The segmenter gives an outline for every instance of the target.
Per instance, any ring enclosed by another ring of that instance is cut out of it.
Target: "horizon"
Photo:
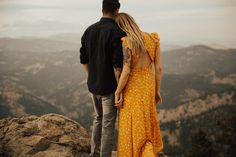
[[[198,45],[216,45],[228,48],[236,48],[236,34],[235,30],[236,26],[236,3],[232,0],[227,0],[223,2],[220,0],[202,0],[189,2],[188,0],[169,1],[163,0],[148,0],[138,2],[134,0],[127,1],[125,0],[120,0],[121,6],[120,12],[127,12],[133,16],[143,31],[150,32],[154,31],[159,33],[161,41],[164,44],[181,46]],[[50,36],[70,34],[79,37],[88,26],[99,20],[102,15],[101,10],[101,1],[89,2],[82,0],[78,1],[74,0],[69,1],[63,0],[46,1],[46,0],[39,1],[35,0],[12,0],[10,1],[4,0],[0,2],[0,16],[1,20],[0,29],[0,37],[5,37],[20,38],[25,37],[50,38]]]

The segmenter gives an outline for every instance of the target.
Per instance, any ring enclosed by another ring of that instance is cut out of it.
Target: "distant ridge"
[[[55,52],[67,50],[75,51],[79,49],[80,45],[80,42],[75,43],[57,40],[56,39],[40,38],[22,38],[24,39],[19,38],[15,38],[3,37],[4,38],[0,38],[0,47],[1,51],[18,51],[23,52],[21,51],[28,52]]]

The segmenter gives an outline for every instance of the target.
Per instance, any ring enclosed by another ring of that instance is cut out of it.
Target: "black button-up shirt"
[[[122,68],[123,61],[123,57],[122,46],[121,38],[125,36],[125,33],[121,30],[113,19],[102,17],[98,22],[94,24],[87,28],[83,35],[81,39],[80,58],[81,64],[88,64],[89,66],[88,81],[87,79],[88,88],[91,93],[101,95],[113,93],[116,91],[117,84],[114,73],[114,68]]]

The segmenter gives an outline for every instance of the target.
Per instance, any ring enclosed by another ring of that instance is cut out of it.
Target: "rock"
[[[90,136],[88,132],[80,125],[74,121],[70,119],[60,115],[54,114],[48,114],[40,117],[34,116],[26,116],[18,118],[6,118],[0,120],[0,157],[89,157],[90,147]]]

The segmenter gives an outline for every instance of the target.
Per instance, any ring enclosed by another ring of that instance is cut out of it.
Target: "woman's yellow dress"
[[[154,157],[159,152],[163,149],[163,143],[156,109],[155,96],[155,78],[152,70],[152,66],[145,69],[137,70],[131,69],[131,73],[128,81],[124,90],[124,98],[123,107],[119,110],[118,125],[118,157]],[[159,42],[159,38],[157,33],[152,33],[150,34],[145,34],[143,35],[146,47],[147,47],[152,63],[154,63],[155,55],[157,46],[160,46]],[[128,48],[128,44],[125,36],[122,40],[123,44]]]

